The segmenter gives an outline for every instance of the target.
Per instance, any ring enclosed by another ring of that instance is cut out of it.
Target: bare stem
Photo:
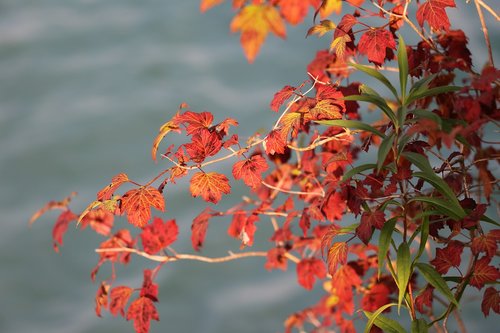
[[[483,13],[480,5],[478,1],[474,0],[475,5],[477,10],[481,25],[485,40],[486,45],[488,50],[489,61],[492,66],[494,67],[493,53],[492,52],[491,44],[487,27],[485,22]]]

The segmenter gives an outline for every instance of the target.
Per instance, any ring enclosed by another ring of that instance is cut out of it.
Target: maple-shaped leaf
[[[68,209],[62,212],[59,216],[55,223],[52,231],[53,243],[53,247],[55,252],[59,252],[59,246],[63,246],[63,237],[66,232],[68,228],[69,224],[77,220],[78,216]]]
[[[194,174],[190,182],[190,190],[193,197],[196,197],[201,195],[204,200],[215,204],[222,198],[222,193],[226,194],[230,193],[231,189],[228,178],[224,175],[219,173],[213,172],[206,173],[202,172],[197,172],[199,173]]]
[[[326,198],[325,198],[321,207],[321,210],[326,217],[329,221],[340,220],[345,212],[346,202],[341,193],[336,191],[332,191],[331,193],[327,194]]]
[[[140,296],[143,297],[147,297],[154,301],[158,301],[158,289],[159,289],[157,284],[153,282],[153,274],[152,270],[146,269],[143,272],[143,283],[140,292]]]
[[[230,118],[226,118],[221,122],[219,124],[215,125],[216,132],[220,134],[218,135],[224,136],[228,135],[230,126],[237,126],[240,124],[234,119]],[[237,134],[236,137],[237,139]]]
[[[134,290],[127,286],[118,286],[111,289],[110,296],[110,300],[109,309],[110,313],[116,316],[119,312],[124,318],[125,314],[125,308]]]
[[[162,125],[160,128],[159,132],[155,139],[154,139],[151,152],[152,158],[155,162],[156,160],[156,156],[159,145],[165,136],[171,131],[179,131],[179,127],[178,126],[174,121],[170,120]]]
[[[241,247],[249,246],[253,245],[255,231],[257,230],[255,224],[259,219],[258,215],[253,214],[247,217],[245,213],[242,211],[234,214],[232,221],[228,230],[228,234],[233,237],[237,238],[241,240]]]
[[[113,226],[114,220],[114,215],[107,210],[103,208],[98,208],[89,212],[82,218],[81,223],[82,228],[84,228],[88,225],[95,231],[99,234],[106,236],[110,235]]]
[[[332,245],[329,250],[327,259],[328,267],[328,272],[332,275],[334,275],[337,269],[338,264],[345,265],[347,261],[348,246],[346,242],[337,242]]]
[[[147,224],[151,217],[151,207],[164,212],[165,206],[164,199],[161,193],[156,188],[150,187],[142,187],[140,188],[131,190],[125,193],[122,198],[122,211],[126,211],[128,221],[132,224],[138,227],[142,227]]]
[[[484,293],[483,298],[481,305],[481,310],[486,318],[489,314],[492,309],[495,313],[500,314],[500,292],[495,289],[495,287],[490,287],[486,289]]]
[[[130,181],[127,174],[123,173],[121,173],[113,177],[111,183],[102,189],[97,193],[97,200],[98,200],[102,201],[111,199],[112,196],[118,187],[119,187],[123,184]]]
[[[264,145],[266,153],[271,155],[278,154],[283,154],[285,151],[286,147],[286,143],[283,137],[278,130],[272,130],[266,137],[264,141]]]
[[[461,262],[461,256],[464,246],[460,242],[452,240],[444,249],[437,248],[436,253],[436,257],[432,260],[430,262],[436,269],[437,272],[441,274],[446,274],[451,267],[458,267]]]
[[[487,257],[483,257],[476,262],[470,281],[470,285],[480,289],[487,283],[493,283],[500,279],[500,272],[498,268],[489,265],[491,258]]]
[[[224,2],[224,0],[201,0],[200,6],[200,10],[201,12],[205,12],[211,8]]]
[[[98,289],[96,293],[95,302],[95,311],[97,316],[101,318],[101,313],[102,309],[106,309],[108,306],[108,294],[110,286],[110,285],[105,282],[102,282]]]
[[[191,238],[193,248],[197,251],[199,251],[205,240],[206,234],[208,227],[209,220],[213,215],[213,211],[209,208],[207,208],[203,211],[193,220],[191,228],[192,233]]]
[[[419,25],[423,27],[425,21],[429,22],[430,27],[436,30],[444,30],[448,31],[450,27],[450,22],[445,10],[446,7],[456,7],[454,0],[429,0],[420,5],[416,13],[416,17]]]
[[[306,37],[310,35],[316,34],[320,37],[327,33],[328,32],[336,28],[336,27],[335,23],[329,20],[321,20],[319,24],[312,26],[308,31],[306,35]]]
[[[187,111],[175,117],[175,122],[179,124],[184,123],[186,126],[186,131],[189,136],[203,129],[209,129],[212,125],[213,119],[213,115],[209,112],[204,111],[200,113],[197,112]]]
[[[282,104],[293,95],[296,88],[292,86],[286,85],[279,91],[275,93],[270,105],[271,110],[278,112]]]
[[[178,227],[175,220],[171,220],[163,222],[161,218],[155,217],[152,223],[144,227],[142,233],[140,234],[143,246],[145,252],[149,254],[154,254],[169,246],[171,244],[176,241],[179,232]]]
[[[283,140],[287,140],[289,134],[291,133],[292,138],[296,138],[301,127],[303,125],[311,120],[311,117],[309,113],[295,112],[288,112],[280,119],[280,125],[279,132],[282,136]]]
[[[207,157],[212,156],[218,153],[222,146],[222,142],[219,136],[216,132],[211,132],[206,129],[200,129],[192,138],[192,142],[185,144],[186,150],[189,155],[194,162],[199,163],[203,162]]]
[[[252,4],[244,7],[231,22],[230,27],[231,32],[241,31],[240,41],[243,47],[245,55],[250,63],[253,62],[269,31],[284,39],[286,35],[286,28],[283,20],[278,10],[273,6],[265,4]]]
[[[290,24],[295,25],[301,23],[307,14],[308,13],[309,5],[314,5],[315,0],[279,0],[280,12],[281,14]]]
[[[134,328],[137,333],[148,333],[150,326],[150,321],[153,320],[159,321],[159,315],[155,306],[153,302],[150,298],[142,296],[138,298],[132,302],[128,309],[126,319],[134,321]]]
[[[311,290],[313,287],[316,277],[320,279],[325,279],[327,272],[324,264],[321,260],[314,258],[310,258],[308,259],[304,259],[300,261],[297,265],[297,271],[298,281],[300,285],[306,289]]]
[[[475,237],[472,241],[471,248],[473,254],[476,255],[482,252],[486,253],[488,257],[493,257],[497,250],[497,242],[500,240],[495,237],[495,235],[493,232],[489,232],[488,234]]]
[[[324,99],[317,102],[314,107],[309,110],[313,118],[317,120],[325,120],[340,119],[342,118],[341,107],[332,100],[328,99]]]
[[[346,56],[346,52],[347,44],[348,43],[352,41],[351,37],[347,34],[344,34],[340,36],[333,39],[330,45],[330,50],[335,52],[336,55],[338,59],[345,60]]]
[[[320,16],[323,19],[327,17],[333,13],[340,14],[342,10],[342,0],[323,0],[319,10]]]
[[[381,65],[386,57],[387,53],[387,49],[396,49],[396,44],[392,34],[387,29],[376,28],[378,29],[370,29],[361,36],[358,46],[360,52],[367,55],[369,61],[374,63],[378,65]]]
[[[273,248],[268,251],[267,256],[267,260],[264,267],[268,270],[275,269],[282,269],[280,270],[286,271],[287,267],[287,259],[285,255],[286,254],[286,250],[285,249],[281,247],[276,247],[278,248]]]
[[[390,296],[391,292],[389,288],[386,284],[382,283],[377,283],[373,285],[363,297],[361,303],[361,307],[364,311],[368,311],[373,312],[380,308],[382,306],[386,304],[390,303]]]
[[[428,284],[425,289],[424,289],[419,293],[415,299],[415,305],[417,309],[420,313],[426,313],[424,306],[428,307],[429,309],[432,308],[433,295],[434,287],[431,286],[433,285]]]
[[[239,161],[234,164],[232,169],[232,173],[235,179],[242,179],[246,185],[254,189],[258,187],[261,183],[262,175],[268,168],[266,160],[260,155],[253,155],[248,159],[243,161]]]

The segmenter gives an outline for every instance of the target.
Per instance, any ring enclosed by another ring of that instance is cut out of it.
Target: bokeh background
[[[57,214],[48,214],[29,228],[27,222],[32,213],[52,199],[61,199],[73,191],[79,191],[72,207],[77,211],[82,209],[115,174],[122,172],[139,181],[148,179],[161,170],[164,162],[154,164],[150,158],[150,147],[160,125],[172,116],[181,102],[187,102],[193,110],[214,112],[217,121],[229,116],[240,120],[239,137],[251,135],[258,128],[268,129],[277,116],[267,108],[273,93],[286,84],[298,84],[306,78],[305,68],[317,49],[328,47],[329,39],[305,38],[308,24],[288,29],[288,41],[269,38],[255,63],[251,66],[244,59],[237,35],[230,35],[228,26],[233,14],[228,4],[201,15],[198,0],[181,1],[159,0],[0,0],[0,330],[5,333],[132,332],[132,324],[106,314],[102,320],[95,316],[93,299],[98,285],[91,282],[89,272],[98,260],[93,251],[102,239],[89,231],[68,230],[61,254],[55,254],[51,247],[51,228]],[[240,261],[216,265],[191,262],[172,263],[160,273],[160,323],[152,322],[152,332],[278,332],[287,314],[312,304],[321,288],[310,294],[297,285],[293,266],[286,272],[266,272],[262,259],[247,259]],[[182,183],[166,192],[168,216],[176,218],[182,230],[177,251],[190,251],[189,228],[192,218],[206,206],[201,200],[193,200]],[[486,49],[473,5],[462,4],[459,10],[448,10],[453,22],[465,23],[471,46],[475,53],[474,63],[478,71],[486,59]],[[238,250],[238,242],[224,235],[228,223],[211,223],[205,249],[207,255],[224,255],[227,250]],[[483,318],[476,306],[465,304],[462,310],[470,331],[493,330],[496,317]],[[140,284],[142,269],[154,265],[135,256],[129,269],[119,271],[119,283]],[[498,47],[498,24],[486,14],[493,38],[494,48]],[[260,223],[258,233],[267,239],[265,223]],[[468,298],[479,300],[479,293]]]

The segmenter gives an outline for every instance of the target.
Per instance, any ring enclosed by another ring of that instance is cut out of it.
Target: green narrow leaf
[[[385,135],[373,127],[367,124],[360,121],[352,120],[321,120],[319,121],[314,121],[317,123],[324,125],[331,126],[335,126],[362,130],[373,133],[374,134],[381,137],[381,138],[385,138]]]
[[[435,96],[440,94],[458,91],[463,88],[456,86],[441,86],[422,91],[422,92],[410,94],[407,99],[405,105],[409,105],[410,104],[416,100],[427,97],[431,96]]]
[[[406,146],[406,145],[412,137],[413,136],[407,135],[401,135],[398,142],[398,155],[401,155],[402,152]]]
[[[404,40],[400,35],[399,38],[399,42],[397,54],[398,61],[399,73],[401,93],[401,100],[403,105],[405,104],[406,92],[407,87],[408,71],[408,60],[407,56],[406,47]]]
[[[382,83],[392,92],[394,96],[398,99],[398,95],[396,90],[395,88],[385,76],[378,71],[369,67],[363,65],[351,63],[349,65],[373,77],[378,80]]]
[[[404,152],[403,155],[406,158],[413,164],[414,164],[422,171],[428,173],[434,174],[434,172],[427,158],[421,154],[413,152]]]
[[[482,221],[495,225],[500,227],[500,224],[494,220],[485,215],[484,215],[479,219]]]
[[[383,139],[380,145],[378,150],[377,167],[377,173],[379,172],[386,158],[392,147],[395,137],[394,133],[392,133],[392,134]]]
[[[347,96],[341,99],[348,101],[362,101],[371,103],[379,107],[387,116],[393,123],[397,125],[397,119],[395,114],[392,110],[387,104],[385,100],[381,97],[376,95],[363,94],[361,95],[353,95]]]
[[[376,314],[381,308],[373,314],[367,311],[363,311],[365,315],[369,320],[373,320],[369,328],[366,327],[364,333],[369,332],[371,328],[374,324],[385,332],[390,333],[406,333],[406,331],[398,322],[387,317],[381,314]],[[391,302],[383,307],[388,307],[387,305],[392,306],[397,304]]]
[[[369,311],[364,311],[365,316],[369,319],[368,320],[366,327],[365,325],[364,333],[369,333],[378,316],[384,311],[388,308],[392,306],[396,306],[398,304],[394,303],[389,303],[384,305],[379,308],[373,313],[367,312]]]
[[[341,180],[341,184],[342,183],[349,179],[353,176],[367,170],[374,169],[376,168],[376,164],[364,164],[353,168],[349,170],[345,173],[344,174]]]
[[[379,239],[378,262],[378,277],[380,277],[381,272],[384,265],[386,256],[391,242],[393,232],[397,221],[397,217],[390,219],[386,221],[380,233]]]
[[[420,227],[420,243],[419,248],[415,261],[419,258],[420,258],[424,251],[428,239],[429,233],[429,217],[427,216],[423,218],[423,221]]]
[[[409,95],[416,94],[418,94],[428,89],[428,87],[430,83],[437,75],[438,74],[433,74],[421,79],[418,81],[414,83],[409,92]]]
[[[397,253],[397,282],[399,291],[398,302],[398,314],[400,309],[404,296],[406,292],[407,286],[411,273],[411,262],[409,246],[405,241],[399,247]]]
[[[425,320],[420,318],[420,319],[413,320],[411,324],[411,333],[426,333],[428,332],[428,328],[427,324]]]
[[[363,94],[373,95],[379,97],[381,97],[375,90],[368,86],[364,84],[361,84],[359,87],[359,91]]]
[[[453,304],[458,307],[458,303],[449,288],[442,276],[434,269],[431,265],[423,263],[416,263],[415,265],[421,273],[426,280],[437,290],[447,298]]]
[[[435,122],[439,125],[439,128],[443,127],[442,126],[442,121],[441,117],[434,113],[430,111],[421,109],[417,109],[410,112],[414,115],[415,115],[415,120],[417,121],[423,118],[425,119],[429,119]]]
[[[440,215],[445,215],[450,217],[455,220],[459,220],[464,217],[460,215],[452,208],[453,205],[448,201],[438,198],[429,197],[425,197],[421,196],[423,197],[415,197],[408,201],[408,203],[416,201],[427,203],[433,205],[436,209],[436,210],[439,214]]]

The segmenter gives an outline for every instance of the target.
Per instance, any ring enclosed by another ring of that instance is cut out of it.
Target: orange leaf
[[[163,139],[170,131],[174,130],[178,130],[179,128],[173,121],[169,121],[165,123],[161,126],[161,127],[158,134],[154,140],[151,152],[153,161],[156,161],[156,154],[160,143]]]
[[[358,46],[360,52],[367,55],[369,61],[379,65],[383,63],[387,55],[387,49],[396,49],[396,44],[392,35],[391,32],[385,29],[371,29],[363,34],[360,39]]]
[[[291,97],[296,89],[296,88],[292,86],[286,85],[279,91],[275,93],[273,99],[270,104],[270,107],[272,111],[278,112],[280,107],[285,101]]]
[[[126,319],[128,320],[132,319],[134,322],[134,328],[137,333],[148,333],[150,326],[150,320],[159,320],[159,315],[155,306],[153,302],[150,298],[142,296],[132,302],[128,310]]]
[[[158,190],[152,187],[141,187],[141,188],[128,191],[122,198],[122,208],[127,214],[128,221],[132,224],[138,227],[142,227],[146,225],[151,217],[151,212],[150,208],[151,206],[161,211],[165,210],[164,202],[164,198]]]
[[[97,200],[101,201],[110,199],[118,187],[119,187],[123,184],[130,181],[127,174],[123,173],[119,173],[121,174],[116,175],[112,178],[111,183],[102,189],[97,193]]]
[[[77,194],[74,192],[67,197],[60,201],[51,201],[49,202],[43,207],[33,214],[29,221],[30,225],[34,223],[37,219],[47,211],[56,209],[67,210],[72,197]]]
[[[493,283],[497,282],[500,278],[500,273],[499,269],[494,266],[489,265],[491,258],[483,257],[477,261],[474,268],[470,281],[470,285],[475,287],[481,290],[486,283]]]
[[[121,316],[125,316],[124,308],[127,304],[129,299],[133,292],[133,289],[127,286],[117,286],[112,289],[110,293],[110,297],[111,301],[110,300],[109,310],[112,314],[116,316],[120,311]]]
[[[315,5],[308,0],[279,0],[280,12],[282,15],[290,24],[294,25],[298,24],[303,21],[308,12],[309,5]],[[317,1],[311,0],[315,3]]]
[[[329,20],[322,20],[319,24],[315,25],[309,29],[306,36],[313,35],[311,34],[316,34],[320,37],[322,36],[328,32],[336,28],[336,24]]]
[[[260,155],[255,155],[248,159],[243,161],[239,161],[234,164],[232,171],[233,175],[235,179],[242,179],[245,183],[248,186],[255,189],[260,185],[262,178],[262,173],[266,171],[268,167],[266,160]]]
[[[232,21],[230,27],[231,32],[241,31],[241,35],[240,40],[244,50],[245,55],[250,63],[253,62],[262,44],[270,31],[282,38],[285,38],[286,34],[286,28],[284,22],[276,8],[272,6],[264,4],[252,4],[243,8]]]
[[[327,17],[333,13],[334,11],[336,14],[340,14],[342,9],[342,0],[323,0],[323,1],[320,8],[320,17],[323,19]]]
[[[338,264],[342,265],[346,264],[347,260],[348,245],[344,242],[337,242],[332,245],[328,252],[327,262],[328,264],[328,271],[332,276],[336,272]]]
[[[199,251],[204,242],[206,234],[208,227],[209,220],[215,213],[208,207],[202,212],[193,220],[191,228],[192,232],[191,239],[193,248],[197,251]]]
[[[193,196],[196,197],[201,195],[204,200],[211,202],[215,204],[221,199],[222,193],[229,194],[231,189],[228,178],[225,175],[214,172],[207,173],[201,172],[197,172],[192,178],[190,182],[190,190]]]
[[[323,262],[321,260],[314,258],[310,258],[308,259],[304,259],[300,261],[297,265],[297,271],[298,281],[300,285],[306,289],[311,290],[313,287],[315,281],[315,277],[322,279],[326,277],[326,269]]]
[[[201,0],[200,7],[200,11],[203,12],[204,12],[217,5],[221,4],[224,0]]]
[[[110,286],[110,285],[105,282],[101,282],[101,284],[98,289],[96,294],[95,301],[95,311],[97,316],[101,318],[101,311],[103,308],[106,309],[108,305],[108,293]]]

